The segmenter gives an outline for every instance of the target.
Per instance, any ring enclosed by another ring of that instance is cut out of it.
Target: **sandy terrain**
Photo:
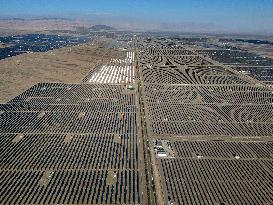
[[[269,45],[258,45],[250,44],[246,44],[244,45],[240,45],[241,50],[242,49],[245,49],[249,51],[257,54],[263,56],[271,58],[273,58],[273,46]]]
[[[76,83],[80,82],[87,73],[98,64],[109,62],[110,58],[122,58],[122,53],[116,50],[103,48],[98,45],[85,44],[83,45],[63,48],[43,53],[34,53],[24,54],[10,58],[5,59],[0,61],[0,104],[9,101],[20,93],[37,83],[42,82],[55,82]]]
[[[0,43],[0,48],[4,48],[9,47],[9,45],[2,43]]]

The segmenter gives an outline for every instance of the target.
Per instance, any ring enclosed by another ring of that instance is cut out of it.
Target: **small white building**
[[[167,153],[164,151],[158,151],[157,154],[158,157],[167,157]]]

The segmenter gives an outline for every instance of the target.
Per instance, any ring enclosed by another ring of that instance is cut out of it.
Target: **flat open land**
[[[79,83],[88,71],[89,71],[98,64],[102,64],[111,60],[109,59],[123,57],[122,53],[113,49],[107,49],[99,46],[101,45],[84,44],[84,45],[63,48],[43,53],[32,53],[24,54],[5,59],[0,61],[0,102],[5,102],[34,85],[40,82],[60,82]]]
[[[5,59],[0,61],[1,75],[1,97],[9,103],[0,104],[0,186],[0,204],[125,204],[162,205],[197,204],[208,205],[273,204],[273,97],[273,59],[253,53],[227,43],[203,38],[139,38],[118,33],[116,38],[106,39],[88,44],[54,50],[44,53],[28,53]]]

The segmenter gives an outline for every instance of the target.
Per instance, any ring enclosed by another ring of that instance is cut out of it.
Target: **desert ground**
[[[107,63],[112,58],[118,58],[122,56],[122,52],[112,49],[107,49],[100,46],[100,43],[92,44],[86,44],[63,48],[50,51],[43,53],[29,53],[20,55],[5,59],[0,61],[0,102],[2,103],[6,102],[32,86],[40,82],[54,82],[75,83],[79,83],[89,71],[97,65]]]
[[[0,43],[0,48],[4,48],[8,47],[8,45],[3,43]]]

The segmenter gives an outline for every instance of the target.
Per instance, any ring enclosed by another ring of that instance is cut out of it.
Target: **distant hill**
[[[21,18],[0,18],[0,20],[5,21],[25,21],[25,19]]]
[[[113,27],[105,25],[95,25],[89,28],[89,29],[93,31],[108,30],[115,30]]]
[[[5,21],[36,21],[47,20],[51,21],[49,20],[59,20],[68,21],[72,21],[72,19],[66,18],[61,18],[57,17],[59,18],[53,17],[43,17],[41,18],[0,18],[0,20]]]
[[[73,19],[68,18],[54,17],[45,17],[41,18],[34,18],[29,20],[58,20],[69,21],[73,21]]]

